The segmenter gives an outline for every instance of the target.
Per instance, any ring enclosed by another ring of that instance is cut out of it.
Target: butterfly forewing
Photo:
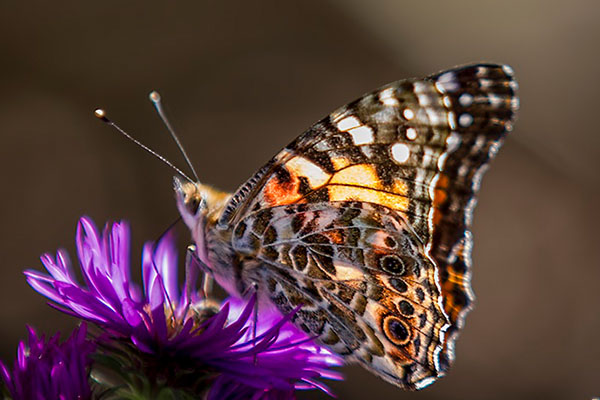
[[[453,342],[473,299],[470,284],[471,216],[482,173],[509,130],[517,108],[516,84],[508,67],[488,64],[462,67],[419,80],[404,80],[387,85],[337,110],[314,125],[279,153],[231,197],[217,223],[219,230],[232,232],[232,248],[246,259],[261,262],[261,281],[272,293],[271,299],[284,311],[301,303],[306,305],[298,315],[298,324],[333,344],[336,350],[353,357],[383,378],[408,388],[418,388],[445,371],[453,358]]]

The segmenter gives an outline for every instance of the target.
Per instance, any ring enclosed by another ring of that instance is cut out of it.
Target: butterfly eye
[[[200,198],[199,198],[195,196],[192,197],[186,201],[186,207],[188,211],[189,211],[191,215],[196,215],[200,206],[201,202]]]

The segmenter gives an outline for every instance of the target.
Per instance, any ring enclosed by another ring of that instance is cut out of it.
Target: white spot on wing
[[[436,157],[437,159],[437,154],[429,147],[425,147],[423,150],[423,161],[422,161],[424,166],[428,166],[435,162]]]
[[[379,98],[382,103],[389,106],[398,106],[399,102],[398,101],[394,95],[394,89],[392,88],[389,88],[385,89],[379,93]]]
[[[336,125],[339,130],[344,132],[349,130],[350,129],[356,128],[362,125],[360,121],[355,117],[353,116],[349,116],[339,121]]]
[[[446,108],[451,108],[452,104],[451,100],[449,96],[444,96],[443,99],[443,103]]]
[[[368,158],[370,158],[374,155],[373,154],[372,150],[370,146],[361,146],[360,148],[362,153]]]
[[[463,93],[459,98],[459,102],[461,106],[466,107],[470,106],[473,102],[473,97],[472,95],[467,93]]]
[[[431,106],[436,98],[433,97],[428,89],[431,87],[423,82],[414,82],[414,92],[417,96],[420,105],[424,107]]]
[[[415,140],[417,136],[417,132],[415,128],[409,127],[406,131],[406,135],[407,139],[411,140]]]
[[[320,152],[330,150],[330,148],[329,143],[325,140],[321,140],[314,145],[315,150],[320,151]]]
[[[357,145],[370,144],[374,142],[374,136],[373,131],[370,127],[366,126],[362,126],[348,130],[348,132],[352,137],[354,144]]]
[[[456,128],[456,117],[454,112],[450,111],[447,116],[448,124],[451,130],[455,130]]]
[[[451,92],[455,91],[459,89],[459,84],[456,79],[456,75],[451,70],[439,76],[435,85],[437,90],[442,93]]]
[[[510,76],[513,76],[514,74],[514,70],[508,65],[503,65],[502,68],[505,73]]]
[[[491,106],[497,108],[501,107],[503,102],[501,97],[495,94],[491,93],[488,96],[489,101]]]
[[[392,157],[395,161],[399,163],[403,163],[407,161],[410,155],[410,151],[407,145],[406,145],[402,143],[395,143],[391,148]]]
[[[287,162],[286,165],[294,172],[299,175],[307,178],[309,184],[312,188],[321,186],[327,182],[331,175],[327,173],[320,167],[304,157],[296,156]]]
[[[360,269],[355,266],[338,263],[338,264],[333,263],[336,271],[335,276],[335,280],[340,281],[364,281],[364,273]]]
[[[460,143],[460,139],[459,135],[453,132],[447,137],[446,142],[447,147],[446,151],[447,153],[451,153],[455,151],[458,147]]]
[[[440,154],[440,155],[438,159],[437,166],[439,171],[444,171],[446,159],[447,159],[449,153],[447,151]]]
[[[415,115],[413,111],[411,109],[407,108],[403,111],[403,115],[406,120],[411,120]]]
[[[515,110],[519,109],[519,98],[517,97],[511,99],[511,106],[512,110],[513,110],[517,111]]]
[[[493,85],[493,81],[490,79],[480,79],[479,81],[482,88],[488,89],[489,88]]]
[[[474,144],[472,148],[471,149],[471,153],[474,154],[478,153],[483,147],[484,146],[486,142],[486,138],[485,135],[481,134],[479,135],[478,135]]]
[[[462,127],[469,127],[473,122],[473,118],[470,114],[466,113],[463,114],[459,116],[459,125]]]

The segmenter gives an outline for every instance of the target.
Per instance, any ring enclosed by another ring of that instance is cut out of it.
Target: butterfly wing
[[[453,359],[453,343],[473,300],[470,282],[471,217],[481,177],[488,163],[495,155],[506,133],[511,130],[518,103],[515,93],[516,85],[509,66],[482,64],[449,70],[424,79],[403,80],[385,86],[337,110],[314,125],[279,153],[234,194],[218,220],[218,228],[239,231],[250,225],[252,231],[267,223],[267,218],[258,218],[262,210],[274,211],[286,206],[291,210],[301,205],[325,207],[325,214],[336,215],[341,203],[349,201],[377,205],[393,212],[408,226],[421,245],[423,255],[430,259],[439,275],[431,277],[429,296],[436,297],[434,286],[440,288],[442,305],[450,324],[444,339],[443,328],[433,333],[442,344],[438,365],[428,366],[443,373]],[[268,265],[273,276],[294,268],[292,259],[257,256]],[[256,255],[269,243],[257,235],[253,250],[246,253]],[[361,259],[351,259],[350,265],[370,271],[374,265],[361,264]],[[248,244],[235,242],[242,236],[234,235],[232,245],[242,250]],[[329,242],[336,254],[344,243]],[[286,240],[302,242],[300,238],[290,234]],[[284,250],[270,246],[279,253]]]
[[[443,332],[448,326],[448,320],[441,307],[436,267],[426,253],[421,241],[401,214],[389,208],[372,203],[353,200],[277,206],[249,213],[237,226],[233,241],[235,251],[259,260],[268,267],[261,270],[260,282],[265,284],[272,301],[285,313],[302,304],[294,322],[312,335],[316,335],[338,353],[351,357],[389,381],[406,388],[415,389],[427,383],[439,374],[438,355],[443,345]]]

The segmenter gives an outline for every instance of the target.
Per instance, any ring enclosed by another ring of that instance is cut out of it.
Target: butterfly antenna
[[[198,176],[184,148],[174,130],[172,126],[167,118],[162,105],[161,98],[160,94],[156,91],[153,91],[148,95],[161,119],[167,128],[172,138],[173,138],[177,145],[186,162],[190,168],[197,182],[199,182]]]
[[[97,109],[94,111],[94,115],[105,123],[109,125],[115,129],[127,138],[143,149],[157,158],[177,172],[181,176],[193,184],[197,184],[194,181],[164,157],[148,147],[130,135],[121,128],[115,123],[111,120],[106,117],[106,112],[102,109]]]

